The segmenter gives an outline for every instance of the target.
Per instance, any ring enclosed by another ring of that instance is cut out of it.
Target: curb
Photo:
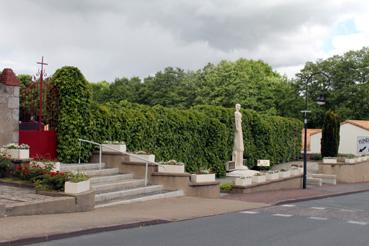
[[[0,246],[18,246],[39,243],[54,240],[64,239],[67,238],[98,233],[118,230],[135,228],[145,226],[169,223],[171,221],[165,220],[150,220],[148,221],[138,222],[127,224],[115,225],[111,226],[101,227],[86,229],[78,231],[74,231],[70,232],[53,234],[49,235],[14,240],[8,241],[0,242]]]
[[[369,188],[367,189],[352,191],[338,193],[334,193],[323,195],[308,197],[299,198],[295,199],[290,199],[274,202],[276,203],[272,203],[272,205],[281,205],[290,203],[307,201],[314,200],[322,199],[331,197],[335,197],[340,196],[354,194],[358,193],[367,192],[369,191]]]

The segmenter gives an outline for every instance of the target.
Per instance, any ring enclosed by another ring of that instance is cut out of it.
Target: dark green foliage
[[[354,51],[350,51],[340,56],[336,55],[324,60],[319,60],[315,63],[307,62],[301,71],[301,75],[305,78],[314,73],[319,72],[323,72],[329,76],[330,80],[323,76],[318,74],[312,78],[308,86],[309,110],[313,111],[309,116],[309,128],[316,128],[322,126],[325,112],[329,110],[334,110],[343,120],[350,119],[364,120],[369,119],[369,88],[369,48],[365,47],[360,50]],[[323,107],[319,107],[315,102],[316,98],[321,94],[325,94],[326,103]],[[302,95],[305,91],[305,81],[297,81],[296,84],[298,88],[297,94]],[[301,105],[300,110],[304,107]],[[300,112],[295,110],[296,113]],[[295,117],[299,116],[296,114]]]
[[[5,156],[0,153],[0,178],[4,177],[9,174],[12,164],[10,160]]]
[[[78,69],[71,67],[65,67],[57,71],[53,77],[53,83],[59,87],[60,101],[60,109],[58,131],[58,159],[64,162],[74,162],[78,161],[80,147],[78,143],[78,138],[82,138],[95,141],[100,143],[106,140],[125,141],[129,151],[146,150],[156,155],[158,161],[166,161],[172,159],[186,163],[186,171],[191,172],[197,172],[204,169],[210,169],[220,176],[225,174],[225,162],[231,159],[233,143],[234,110],[215,106],[199,106],[189,109],[167,108],[158,105],[153,107],[129,103],[127,101],[111,102],[105,104],[91,103],[90,96],[91,87],[87,83]],[[296,159],[299,155],[300,148],[301,121],[274,116],[262,115],[250,110],[243,110],[243,127],[245,143],[245,155],[248,167],[253,167],[258,159],[270,159],[273,164]],[[89,144],[82,144],[82,159],[87,161],[93,149]]]
[[[328,111],[325,116],[322,130],[321,149],[321,153],[322,157],[337,157],[338,153],[339,144],[340,138],[340,119],[337,114],[336,114],[332,111]]]
[[[65,162],[70,162],[77,161],[80,151],[78,138],[90,139],[91,127],[90,129],[91,118],[90,113],[91,95],[91,91],[88,83],[78,68],[67,66],[57,70],[52,77],[52,83],[59,89],[59,108],[57,132],[58,136],[58,142],[57,153],[59,159]],[[90,151],[84,148],[81,154],[82,158],[86,159]]]

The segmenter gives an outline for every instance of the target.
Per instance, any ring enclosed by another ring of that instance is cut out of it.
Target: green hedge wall
[[[186,163],[186,169],[190,172],[206,168],[212,168],[220,176],[225,174],[224,163],[231,159],[233,143],[234,110],[213,106],[197,106],[190,109],[165,108],[161,106],[151,107],[123,102],[100,105],[90,102],[91,93],[84,78],[73,68],[67,67],[57,71],[53,78],[56,84],[61,87],[59,94],[61,98],[58,131],[58,158],[65,162],[74,162],[78,160],[80,147],[78,143],[79,137],[99,142],[106,140],[126,141],[129,151],[145,150],[155,154],[158,160],[166,160],[173,159]],[[301,147],[301,135],[302,123],[295,119],[291,119],[274,116],[262,115],[250,110],[242,110],[245,151],[248,166],[253,167],[258,159],[270,159],[272,164],[293,160],[299,158]],[[85,144],[82,147],[82,157],[86,161],[93,150],[91,145]],[[73,78],[79,81],[77,83],[73,82]]]

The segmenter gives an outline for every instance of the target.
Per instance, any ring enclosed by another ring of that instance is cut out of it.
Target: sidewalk
[[[89,233],[114,229],[136,227],[145,224],[165,223],[165,222],[182,220],[234,212],[268,206],[268,204],[221,199],[208,199],[192,197],[181,197],[156,200],[146,202],[95,209],[94,211],[77,213],[25,216],[9,217],[0,219],[0,245],[12,245],[5,242],[28,239],[22,242],[37,242],[46,240],[52,238],[61,238],[85,233],[89,231]]]
[[[264,203],[274,205],[285,203],[307,200],[323,198],[333,196],[343,195],[358,192],[369,191],[369,183],[358,183],[354,184],[348,184],[328,185],[324,185],[320,187],[312,186],[307,187],[305,190],[301,189],[285,190],[274,191],[262,192],[247,194],[228,194],[222,197],[224,199],[237,200],[239,201]]]

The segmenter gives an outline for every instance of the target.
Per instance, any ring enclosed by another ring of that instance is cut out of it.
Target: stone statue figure
[[[243,164],[243,159],[244,145],[243,141],[242,122],[242,115],[240,112],[241,105],[240,104],[236,104],[235,106],[236,110],[234,114],[235,116],[235,124],[234,139],[234,143],[232,159],[235,163],[235,169],[246,169],[246,168]]]

